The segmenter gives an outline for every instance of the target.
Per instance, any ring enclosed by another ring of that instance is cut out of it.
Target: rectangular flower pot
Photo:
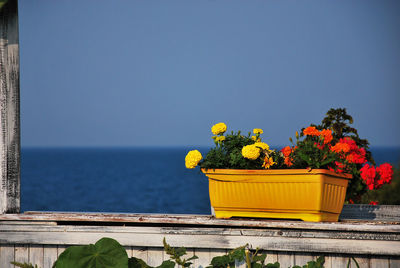
[[[215,212],[216,218],[248,217],[298,219],[315,222],[326,221],[337,221],[341,212],[345,198],[348,182],[352,176],[348,174],[338,174],[329,170],[317,169],[312,170],[300,169],[263,170],[213,169],[201,170],[209,179],[209,192],[211,204]]]

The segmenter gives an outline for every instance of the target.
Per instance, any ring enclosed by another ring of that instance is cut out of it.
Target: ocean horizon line
[[[89,145],[89,146],[82,145],[66,146],[62,145],[52,146],[35,145],[33,146],[29,145],[27,146],[21,146],[21,149],[194,149],[199,148],[204,149],[208,148],[210,149],[215,147],[215,145],[130,145],[124,146],[116,145],[118,146],[110,145],[98,145],[93,146]],[[385,145],[379,146],[370,146],[369,149],[400,149],[400,145]],[[271,148],[283,148],[289,145],[273,145],[269,144]]]

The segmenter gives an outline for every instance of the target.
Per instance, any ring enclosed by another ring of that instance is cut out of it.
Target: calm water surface
[[[146,213],[195,214],[210,214],[210,206],[208,194],[208,183],[206,177],[197,170],[185,169],[184,158],[189,149],[185,148],[131,148],[127,149],[115,148],[106,149],[98,148],[76,148],[72,149],[58,148],[23,148],[21,154],[21,211],[39,210],[44,211],[84,211]],[[383,162],[400,163],[400,148],[372,148],[372,153],[378,164]],[[209,148],[204,148],[201,152],[205,154]]]

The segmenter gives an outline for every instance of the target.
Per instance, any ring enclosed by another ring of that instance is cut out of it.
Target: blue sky
[[[368,139],[373,146],[400,146],[400,15],[400,1],[345,0],[331,1],[312,0],[304,1],[248,1],[238,0],[180,1],[74,0],[19,0],[21,75],[21,106],[22,146],[212,146],[210,127],[215,123],[225,122],[230,130],[250,131],[254,128],[264,128],[263,140],[272,145],[285,145],[295,131],[312,123],[319,123],[329,108],[345,107],[353,117],[360,136]]]

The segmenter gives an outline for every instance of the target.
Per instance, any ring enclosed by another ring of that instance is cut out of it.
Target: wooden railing
[[[301,265],[324,254],[326,261],[325,267],[346,267],[349,257],[355,257],[361,267],[400,267],[400,222],[380,221],[345,221],[334,223],[316,223],[297,221],[287,221],[260,219],[217,219],[211,216],[201,215],[150,215],[130,214],[29,212],[22,214],[8,214],[0,215],[0,267],[9,267],[9,261],[30,262],[45,268],[51,266],[61,252],[69,245],[83,245],[93,243],[103,237],[112,237],[125,246],[129,256],[135,256],[143,259],[151,265],[158,265],[168,257],[163,253],[162,240],[165,236],[168,243],[176,247],[184,246],[200,258],[194,262],[193,267],[207,267],[213,256],[220,255],[231,249],[247,244],[252,248],[261,248],[268,254],[267,262],[279,261],[282,267]],[[245,267],[242,262],[238,267]]]

